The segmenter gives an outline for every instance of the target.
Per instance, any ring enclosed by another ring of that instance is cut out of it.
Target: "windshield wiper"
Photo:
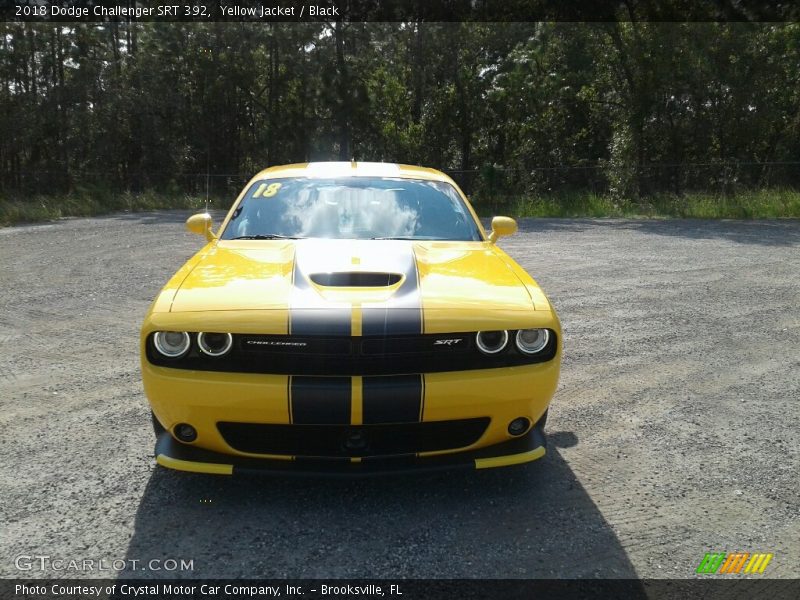
[[[238,236],[230,239],[235,240],[261,240],[284,239],[303,239],[302,237],[296,236],[290,236],[275,234],[258,234],[254,235],[250,235]]]

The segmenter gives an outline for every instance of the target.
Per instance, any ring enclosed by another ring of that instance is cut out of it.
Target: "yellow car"
[[[460,468],[480,469],[527,463],[545,455],[544,423],[559,377],[562,337],[557,314],[536,282],[494,242],[517,231],[511,218],[495,217],[487,235],[466,197],[449,177],[433,169],[383,163],[329,162],[267,168],[249,181],[215,234],[209,214],[194,215],[186,222],[189,230],[205,237],[208,243],[175,274],[152,303],[141,330],[141,369],[157,435],[155,458],[161,466],[186,471],[221,474],[247,472],[337,474],[360,474]]]

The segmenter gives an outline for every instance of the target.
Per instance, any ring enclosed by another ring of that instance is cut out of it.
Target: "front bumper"
[[[383,450],[373,453],[384,456],[402,454],[459,453],[497,446],[513,439],[508,432],[508,423],[521,416],[536,424],[547,409],[558,382],[558,360],[545,363],[518,367],[406,376],[304,378],[281,375],[206,372],[164,368],[143,363],[143,380],[146,394],[157,419],[170,432],[179,423],[191,424],[199,432],[193,446],[223,455],[244,458],[291,460],[292,456],[337,456],[311,444],[298,448],[251,447],[224,435],[219,426],[225,423],[284,426],[302,425],[377,426],[394,423],[406,424],[451,423],[456,420],[489,419],[489,425],[478,440],[441,436],[441,445],[421,444]]]
[[[402,473],[484,469],[516,465],[535,461],[546,454],[546,440],[542,426],[537,424],[521,437],[480,449],[450,454],[424,457],[372,458],[353,459],[343,458],[296,458],[292,460],[261,459],[223,454],[180,443],[165,431],[158,436],[155,449],[155,457],[159,465],[176,470],[200,473],[226,475],[251,474],[315,476],[324,477],[351,477],[398,474]]]

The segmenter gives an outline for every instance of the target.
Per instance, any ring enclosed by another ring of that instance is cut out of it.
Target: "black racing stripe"
[[[291,416],[293,424],[349,424],[351,417],[351,392],[352,386],[350,377],[330,377],[292,376],[291,381],[290,399],[291,403]]]
[[[422,375],[400,375],[394,376],[363,377],[362,383],[363,423],[368,424],[395,423],[414,423],[420,420],[423,388]]]
[[[351,333],[351,308],[309,308],[295,309],[290,306],[291,335],[303,335],[349,337]]]
[[[419,307],[414,309],[397,307],[393,307],[390,303],[383,307],[362,307],[362,335],[366,336],[371,335],[396,335],[417,334],[421,333],[421,316]]]
[[[352,307],[330,306],[313,288],[304,275],[302,266],[298,263],[302,260],[296,253],[292,276],[293,290],[289,304],[289,330],[292,335],[337,336],[352,336]]]
[[[401,253],[394,257],[397,262],[396,269],[405,275],[405,279],[399,288],[389,301],[381,305],[372,305],[366,304],[362,306],[362,336],[379,335],[392,335],[419,334],[423,332],[422,303],[416,259],[412,246],[408,245]]]

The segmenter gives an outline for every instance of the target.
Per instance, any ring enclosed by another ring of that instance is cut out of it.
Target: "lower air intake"
[[[218,428],[226,442],[236,450],[247,453],[303,456],[313,457],[386,456],[410,454],[421,452],[462,448],[477,443],[489,424],[490,418],[473,418],[459,420],[388,424],[344,425],[261,424],[251,423],[219,422]]]

